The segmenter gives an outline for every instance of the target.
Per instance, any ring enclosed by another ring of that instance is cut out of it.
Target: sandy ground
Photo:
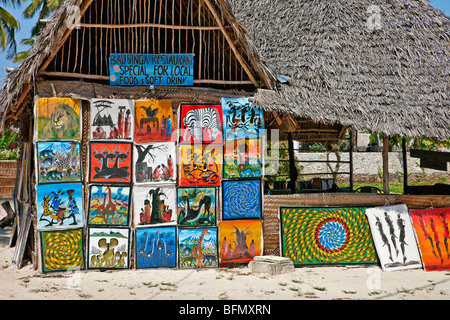
[[[10,262],[13,256],[14,248],[9,247],[11,228],[0,229],[0,300],[16,300],[21,299],[48,300],[52,299],[69,300],[217,300],[229,301],[238,300],[268,301],[273,300],[378,300],[450,300],[450,271],[428,272],[421,269],[387,272],[383,272],[378,266],[326,267],[308,267],[296,268],[291,272],[275,276],[259,273],[252,273],[248,267],[192,270],[168,269],[158,269],[115,271],[83,271],[74,273],[64,272],[41,274],[33,269],[32,265],[28,264],[19,269]]]

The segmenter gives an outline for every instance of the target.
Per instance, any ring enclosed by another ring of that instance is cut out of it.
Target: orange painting
[[[173,111],[172,108],[171,101],[167,100],[139,100],[135,102],[135,127],[134,140],[136,143],[161,142],[172,141],[172,133],[174,129]]]
[[[450,215],[450,208],[435,208],[431,209],[410,210],[410,213],[417,238],[425,270],[429,271],[450,270],[450,254],[449,241],[450,235],[449,231]]]
[[[221,221],[219,225],[219,235],[220,255],[221,263],[232,263],[247,262],[253,260],[253,257],[261,255],[262,248],[261,233],[261,220],[243,220]]]
[[[210,144],[208,145],[180,145],[180,164],[179,168],[180,172],[180,176],[179,185],[184,187],[189,186],[220,186],[223,156],[223,145],[216,145]]]

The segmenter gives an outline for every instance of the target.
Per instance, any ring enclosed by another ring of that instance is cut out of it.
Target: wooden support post
[[[350,170],[349,181],[349,191],[353,191],[354,186],[353,185],[354,174],[353,173],[354,170],[353,159],[354,143],[355,133],[353,129],[350,129],[350,142],[349,159],[350,165],[349,172]]]
[[[403,165],[403,183],[404,187],[403,190],[403,194],[408,194],[408,174],[407,155],[407,148],[406,139],[404,136],[402,139],[402,145]]]
[[[382,152],[383,168],[383,191],[385,194],[389,194],[389,163],[388,159],[389,149],[389,137],[385,135],[383,137],[383,148]]]
[[[289,163],[289,178],[290,176],[289,189],[291,189],[291,194],[295,194],[296,190],[296,181],[298,177],[298,172],[295,163],[295,158],[293,142],[292,134],[290,131],[288,134],[288,143]]]

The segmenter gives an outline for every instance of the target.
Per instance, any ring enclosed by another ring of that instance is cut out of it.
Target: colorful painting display
[[[136,227],[158,224],[176,224],[177,215],[176,214],[176,189],[174,185],[156,186],[148,186],[141,185],[133,187],[133,199],[134,223]]]
[[[180,174],[179,185],[183,187],[196,186],[220,186],[222,168],[223,146],[210,144],[208,145],[180,145]]]
[[[136,269],[164,267],[176,267],[176,252],[177,248],[176,235],[176,226],[172,227],[162,227],[140,228],[136,229],[135,263]]]
[[[243,140],[230,140],[226,141],[224,149],[224,171],[223,175],[224,179],[242,178],[261,177],[262,175],[262,166],[260,145],[262,141],[259,139],[247,139]]]
[[[54,141],[50,142],[37,142],[37,173],[37,184],[65,182],[81,182],[82,178],[80,147],[79,142],[69,142]]]
[[[81,101],[68,98],[40,98],[35,100],[35,119],[36,117],[35,141],[56,140],[81,140],[81,136],[82,132],[81,127]]]
[[[135,144],[134,148],[135,170],[135,175],[134,182],[137,184],[151,184],[172,183],[176,183],[176,151],[175,142],[161,142],[163,143],[139,144]]]
[[[65,271],[69,269],[84,269],[83,233],[83,229],[75,229],[71,230],[44,231],[40,233],[42,260],[42,272]]]
[[[367,217],[378,256],[383,271],[391,271],[416,268],[422,268],[421,258],[418,249],[413,228],[407,207],[404,203],[399,205],[371,208],[368,208],[365,213]]]
[[[262,205],[261,180],[231,180],[225,181],[224,179],[222,187],[223,202],[223,220],[238,219],[261,218],[262,212]]]
[[[78,227],[83,226],[84,219],[83,218],[83,191],[81,183],[62,183],[60,184],[52,184],[36,185],[37,214],[37,228],[40,230],[45,230],[57,228]]]
[[[90,185],[88,221],[87,222],[88,225],[105,225],[128,226],[130,221],[129,217],[130,213],[131,195],[131,187],[127,186],[117,186],[95,185]]]
[[[91,99],[91,120],[90,137],[94,140],[103,140],[107,139],[114,140],[123,139],[128,140],[132,140],[134,127],[133,123],[134,115],[134,101],[125,99]]]
[[[92,183],[105,183],[109,184],[114,183],[132,183],[132,158],[133,152],[131,143],[121,142],[90,142],[89,181]]]
[[[178,228],[178,250],[179,268],[211,268],[218,267],[217,233],[217,228],[211,227],[205,227],[203,228]]]
[[[134,141],[138,143],[159,142],[172,141],[172,132],[174,131],[175,123],[174,123],[172,106],[170,100],[139,100],[135,102],[135,130]]]
[[[221,221],[219,225],[219,232],[220,240],[219,244],[220,252],[220,259],[221,263],[239,263],[251,261],[256,256],[261,255],[262,249],[262,243],[261,220],[235,220],[231,221]]]
[[[222,98],[222,103],[224,122],[224,136],[225,140],[231,139],[258,138],[264,134],[264,128],[263,111],[261,107],[250,102],[248,98]]]
[[[212,226],[216,225],[217,205],[217,188],[195,187],[191,188],[177,188],[177,222],[178,226]]]
[[[366,208],[361,207],[323,208],[286,208],[280,207],[281,225],[282,251],[283,256],[288,258],[296,265],[354,264],[378,264],[378,259],[370,229],[365,213]]]
[[[206,104],[181,104],[179,143],[222,143],[223,139],[222,124],[223,122],[222,105]]]
[[[431,208],[429,209],[424,209],[410,210],[410,214],[417,238],[419,250],[421,254],[423,265],[426,271],[435,271],[450,270],[450,255],[449,242],[450,234],[449,230],[450,214],[450,208]]]
[[[129,238],[130,230],[127,228],[88,228],[89,231],[88,236],[88,269],[129,269]]]

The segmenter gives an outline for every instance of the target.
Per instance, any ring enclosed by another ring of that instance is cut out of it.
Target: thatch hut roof
[[[424,136],[442,138],[450,138],[450,18],[424,1],[410,0],[307,0],[286,1],[260,0],[256,1],[238,0],[228,0],[238,20],[247,28],[249,40],[254,46],[262,61],[275,68],[276,72],[290,77],[289,84],[280,84],[277,91],[259,90],[256,100],[269,109],[288,112],[319,122],[338,123],[358,129],[389,135],[416,137]]]
[[[265,64],[264,70],[272,70],[275,84],[279,73],[290,78],[288,83],[277,83],[276,90],[260,89],[256,95],[257,101],[267,110],[288,113],[322,123],[339,124],[382,134],[415,137],[424,136],[442,138],[450,138],[450,62],[450,17],[420,0],[306,0],[286,1],[262,0],[214,0],[215,5],[225,14],[236,18],[239,34],[245,38],[249,50]],[[34,76],[49,54],[55,50],[67,30],[67,8],[72,5],[82,6],[91,0],[66,0],[63,6],[54,13],[25,61],[7,76],[0,93],[0,112],[4,120],[6,114],[15,112],[16,102],[22,98],[26,87],[32,85]],[[380,23],[368,19],[380,13]],[[246,34],[241,32],[241,25],[246,29]]]

